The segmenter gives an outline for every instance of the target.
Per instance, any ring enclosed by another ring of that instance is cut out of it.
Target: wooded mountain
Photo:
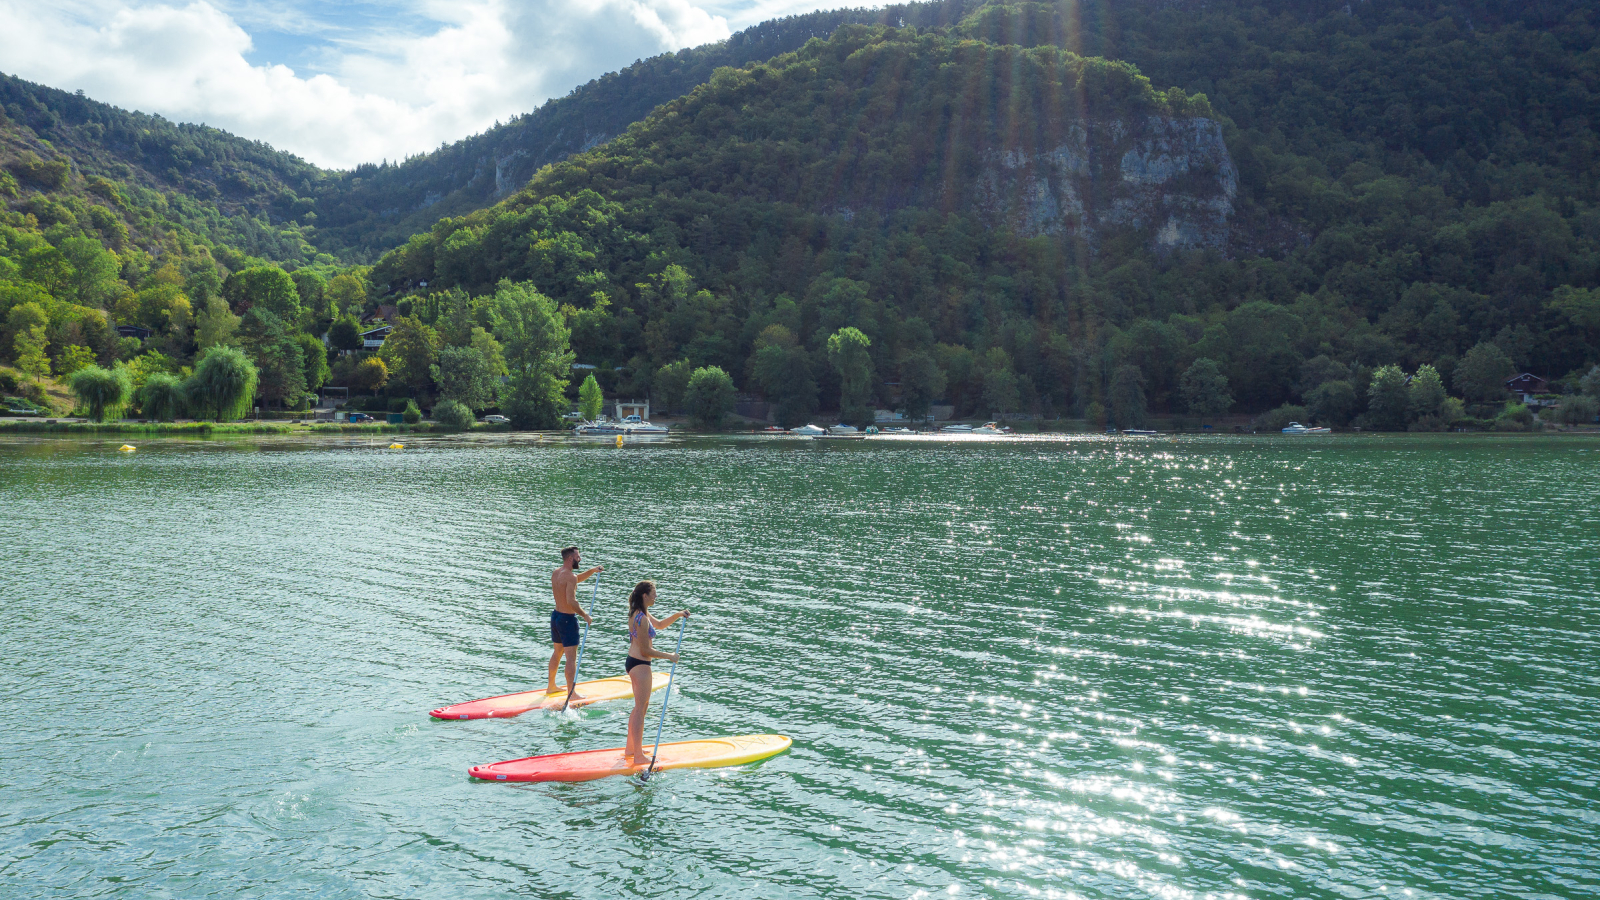
[[[725,43],[643,61],[503,126],[414,160],[329,174],[263,145],[7,80],[1,148],[14,227],[137,245],[156,253],[210,253],[222,276],[250,266],[242,251],[293,268],[359,258],[405,241],[371,271],[373,295],[389,290],[426,330],[467,309],[485,331],[495,324],[488,298],[502,281],[529,283],[559,303],[574,351],[615,391],[667,390],[684,366],[720,366],[794,415],[838,404],[842,383],[871,385],[872,402],[892,404],[932,390],[967,411],[1137,409],[1200,409],[1196,384],[1250,412],[1297,400],[1334,423],[1378,411],[1367,400],[1393,382],[1387,367],[1434,371],[1468,401],[1493,401],[1495,377],[1514,366],[1552,376],[1582,373],[1600,357],[1600,211],[1596,207],[1600,78],[1595,9],[1581,3],[1277,0],[1045,3],[952,1],[797,16],[744,32]],[[830,342],[843,328],[858,331],[873,378],[842,372]],[[155,267],[123,256],[123,284],[133,292]],[[1428,427],[1449,418],[1442,407],[1400,416]],[[411,389],[431,391],[425,360]]]

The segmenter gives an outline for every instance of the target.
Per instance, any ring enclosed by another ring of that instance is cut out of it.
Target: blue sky
[[[339,168],[422,153],[532,109],[599,75],[659,53],[713,41],[767,18],[830,7],[871,4],[839,0],[293,0],[268,3],[250,0],[0,0],[0,71],[178,121],[202,122],[294,152],[320,165]]]

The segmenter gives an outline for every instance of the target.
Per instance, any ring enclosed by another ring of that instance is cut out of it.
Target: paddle
[[[677,663],[676,658],[669,673],[669,681],[664,695],[661,714],[658,724],[658,731],[651,757],[651,761],[646,771],[640,774],[641,782],[647,782],[652,772],[654,764],[657,760],[667,707],[670,700],[673,680]],[[687,617],[680,622],[680,633],[673,655],[678,657],[687,623]]]
[[[581,663],[589,625],[589,621],[586,620],[580,640],[580,645],[573,668],[572,677],[573,688],[568,691],[563,703],[562,712],[566,711],[572,695],[576,690],[581,672]],[[591,618],[596,605],[598,589],[601,577],[598,572],[595,576],[595,583],[593,588],[589,613]]]

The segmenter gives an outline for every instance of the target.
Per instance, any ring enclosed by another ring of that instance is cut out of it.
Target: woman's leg
[[[629,672],[635,703],[628,720],[628,727],[625,748],[625,755],[631,757],[642,757],[642,730],[650,699],[653,678],[650,666],[637,665]]]

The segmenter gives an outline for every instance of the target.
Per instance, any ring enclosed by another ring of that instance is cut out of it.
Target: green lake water
[[[115,453],[119,440],[0,440],[0,894],[7,897],[756,898],[1580,898],[1600,894],[1600,442],[1579,437],[1337,436],[875,441],[840,446],[776,439],[685,439],[619,449],[602,443],[414,440],[398,453],[366,440],[135,440],[136,454]],[[542,685],[548,652],[549,571],[569,541],[606,567],[584,672],[599,678],[623,670],[626,590],[638,578],[657,578],[665,609],[693,607],[665,739],[773,732],[794,738],[791,752],[756,765],[578,784],[512,785],[470,781],[468,766],[540,753],[621,745],[629,703],[505,720],[438,722],[429,708]]]

